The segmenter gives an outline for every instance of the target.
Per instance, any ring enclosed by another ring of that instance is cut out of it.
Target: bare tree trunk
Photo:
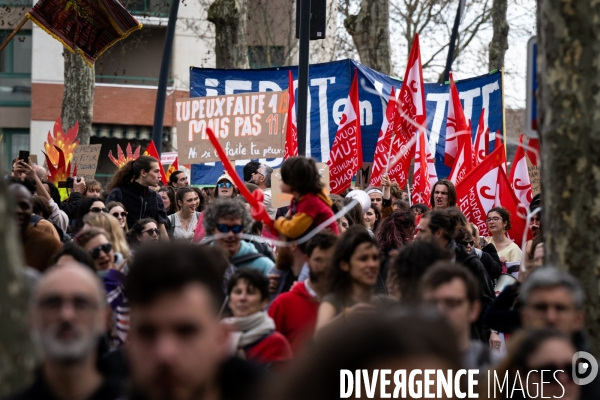
[[[248,68],[248,52],[246,36],[247,32],[246,26],[247,22],[248,6],[248,0],[215,0],[209,8],[207,20],[215,24],[216,36],[215,44],[216,62],[216,67],[228,69],[233,68]]]
[[[538,5],[538,78],[539,82],[538,105],[538,127],[541,132],[542,150],[543,225],[545,240],[546,262],[567,270],[579,279],[585,290],[586,331],[591,341],[593,353],[597,356],[600,352],[600,300],[599,295],[600,263],[600,167],[598,163],[600,151],[600,99],[598,92],[600,85],[600,64],[597,60],[597,49],[600,44],[600,7],[596,3],[577,0],[539,0]]]
[[[390,75],[391,71],[391,50],[389,36],[389,0],[361,0],[361,6],[358,14],[348,16],[344,21],[344,26],[353,39],[360,57],[361,63],[382,73]]]
[[[27,303],[28,294],[26,289],[22,267],[23,263],[22,259],[20,237],[14,219],[13,211],[9,204],[6,185],[3,180],[0,184],[0,224],[3,228],[0,232],[0,305],[0,339],[0,398],[4,397],[27,384],[31,379],[35,362],[32,347],[29,339],[28,328]]]
[[[64,61],[64,88],[61,111],[63,127],[65,131],[79,121],[79,127],[78,136],[81,144],[89,144],[89,140],[92,134],[93,105],[95,85],[95,68],[87,65],[79,54],[72,53],[65,48],[63,51]]]
[[[507,0],[493,0],[493,3],[491,11],[493,31],[493,37],[489,45],[489,70],[492,71],[504,67],[505,54],[508,48],[508,41],[509,25],[507,21]]]

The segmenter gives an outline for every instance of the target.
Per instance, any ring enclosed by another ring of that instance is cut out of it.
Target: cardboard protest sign
[[[279,168],[273,170],[271,177],[271,205],[275,208],[285,207],[290,205],[293,196],[289,194],[282,193],[280,189],[281,173],[281,169]],[[321,176],[321,182],[325,185],[325,189],[328,194],[329,192],[329,169],[326,163],[316,163],[319,172]]]
[[[90,145],[78,145],[75,149],[72,162],[77,168],[77,176],[82,177],[87,181],[95,179],[96,169],[97,169],[99,157],[102,145],[100,144],[94,144]]]
[[[529,158],[527,156],[527,167],[529,175],[531,186],[532,192],[532,196],[537,195],[541,190],[541,171],[539,165],[532,165]]]
[[[256,93],[243,93],[221,96],[181,99],[176,102],[176,120],[179,163],[184,164],[191,164],[220,161],[206,133],[206,128],[211,128],[219,140],[229,160],[282,157],[283,153],[288,105],[288,90],[272,92]]]

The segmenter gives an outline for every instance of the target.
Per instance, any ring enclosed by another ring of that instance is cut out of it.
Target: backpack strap
[[[30,220],[30,221],[35,228],[39,222],[40,221],[43,219],[45,219],[41,216],[36,214],[32,214]]]

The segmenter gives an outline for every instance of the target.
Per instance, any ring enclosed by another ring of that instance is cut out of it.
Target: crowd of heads
[[[579,282],[569,273],[544,265],[544,246],[540,216],[531,219],[532,239],[525,248],[511,240],[511,215],[504,207],[491,208],[485,222],[490,235],[484,238],[456,206],[456,190],[451,182],[443,178],[433,186],[429,204],[410,204],[407,192],[388,182],[357,195],[327,195],[314,159],[291,157],[281,167],[280,190],[292,196],[290,207],[277,210],[273,229],[253,219],[254,210],[229,174],[222,174],[211,188],[192,188],[184,171],[173,171],[166,186],[161,187],[158,161],[145,155],[119,169],[104,191],[99,181],[78,182],[64,200],[40,170],[16,163],[8,190],[15,203],[15,216],[24,250],[25,264],[39,271],[31,295],[31,330],[41,355],[42,378],[64,384],[47,369],[67,371],[75,365],[79,372],[114,377],[131,385],[118,386],[120,393],[151,399],[187,399],[204,397],[241,398],[252,395],[279,398],[339,398],[339,371],[377,368],[457,370],[463,368],[489,369],[513,376],[549,366],[568,367],[575,352],[587,349],[583,330],[585,295]],[[243,179],[248,190],[263,190],[266,210],[270,208],[273,167],[252,161],[244,167]],[[586,398],[588,392],[573,383],[572,377],[554,368],[567,398]],[[98,369],[98,357],[114,359],[109,369]],[[227,387],[242,374],[239,390]],[[547,393],[560,394],[559,386],[549,384]],[[541,205],[538,198],[532,202],[532,211]]]

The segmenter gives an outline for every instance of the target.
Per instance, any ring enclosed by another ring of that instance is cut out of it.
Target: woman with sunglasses
[[[162,232],[158,229],[156,221],[150,218],[145,218],[137,221],[127,233],[127,240],[133,253],[141,244],[149,242],[158,242]]]
[[[78,233],[82,228],[84,224],[83,217],[87,214],[91,212],[96,213],[108,213],[108,209],[106,208],[105,204],[101,198],[97,197],[88,197],[84,198],[78,210],[75,225],[73,229],[73,233]]]
[[[169,216],[169,221],[170,225],[173,229],[173,238],[178,239],[191,241],[194,235],[197,225],[201,219],[200,215],[201,213],[197,211],[200,204],[200,200],[197,192],[189,187],[182,187],[177,190],[176,200],[179,210],[179,211]]]
[[[107,204],[106,207],[109,210],[108,213],[118,220],[120,226],[125,234],[128,230],[127,219],[128,214],[123,204],[118,202],[113,201]]]
[[[129,327],[129,310],[124,292],[124,285],[127,268],[126,263],[122,256],[118,253],[114,252],[112,243],[108,239],[108,235],[104,230],[97,228],[90,228],[79,233],[74,240],[77,244],[85,249],[91,256],[94,261],[97,273],[102,279],[107,295],[107,299],[113,311],[113,315],[110,328],[110,344],[112,349],[122,345],[126,339]]]
[[[558,398],[566,400],[575,400],[581,398],[598,398],[594,396],[581,396],[581,389],[586,387],[574,383],[572,372],[578,368],[573,366],[573,356],[577,351],[569,338],[553,329],[538,329],[540,330],[523,331],[512,336],[508,354],[494,371],[500,382],[508,376],[508,388],[515,384],[520,388],[512,392],[508,389],[500,394],[499,398],[507,399],[512,398]]]
[[[107,232],[107,237],[116,252],[121,254],[128,262],[131,262],[131,253],[125,237],[125,234],[121,228],[117,219],[107,213],[89,213],[83,218],[84,224],[83,230],[94,228],[102,229]]]
[[[238,191],[233,184],[233,179],[226,173],[221,175],[217,181],[216,186],[214,190],[214,198],[233,198],[238,195]]]

